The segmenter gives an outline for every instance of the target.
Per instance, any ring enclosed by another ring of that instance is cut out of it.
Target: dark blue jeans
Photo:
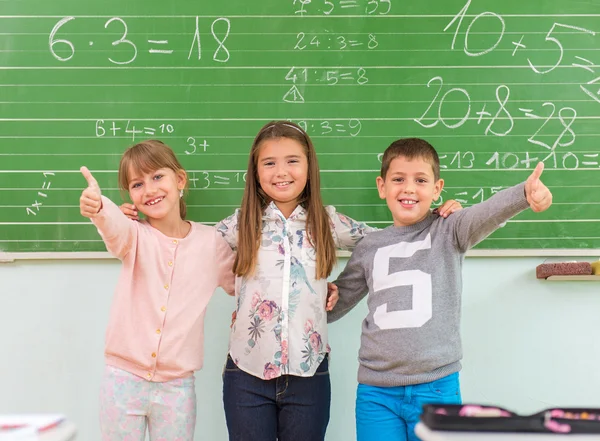
[[[223,400],[230,441],[323,441],[330,416],[331,385],[328,369],[328,356],[323,360],[313,377],[303,377],[286,375],[270,380],[264,380],[240,370],[228,355],[223,374]]]

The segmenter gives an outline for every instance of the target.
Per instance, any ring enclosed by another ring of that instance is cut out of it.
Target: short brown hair
[[[130,147],[124,152],[119,165],[118,179],[121,190],[128,192],[129,188],[130,178],[129,174],[130,168],[141,174],[151,173],[162,168],[172,169],[175,173],[184,170],[172,149],[161,141],[157,140],[147,140]],[[180,198],[180,215],[183,220],[187,214],[187,210],[184,198]],[[186,188],[188,184],[186,180]]]
[[[381,177],[385,180],[387,172],[392,161],[398,157],[403,157],[409,160],[420,158],[427,162],[429,162],[433,169],[434,177],[436,181],[440,179],[440,163],[438,154],[434,147],[425,140],[418,138],[404,138],[395,141],[385,150],[382,161],[381,170]]]
[[[272,121],[261,128],[253,142],[249,157],[246,183],[238,221],[238,247],[233,269],[237,276],[251,275],[256,267],[259,248],[262,236],[262,219],[264,210],[271,201],[267,195],[262,189],[258,180],[257,165],[261,147],[264,141],[285,138],[297,141],[304,149],[308,164],[308,177],[306,185],[297,202],[307,210],[306,230],[308,239],[316,252],[316,279],[329,277],[336,260],[335,245],[331,229],[329,217],[323,205],[320,189],[320,173],[315,150],[311,140],[304,130],[294,123],[287,121]]]

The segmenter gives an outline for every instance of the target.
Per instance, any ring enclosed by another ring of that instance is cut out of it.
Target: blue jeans
[[[418,422],[424,404],[461,404],[461,396],[458,372],[432,382],[406,386],[392,387],[381,387],[359,384],[357,389],[356,412],[357,441],[419,441],[413,429]]]
[[[328,369],[328,356],[324,359],[313,377],[302,377],[290,375],[284,375],[271,380],[264,380],[247,373],[237,367],[229,355],[223,373],[223,400],[230,441],[323,441],[330,416],[331,385]]]

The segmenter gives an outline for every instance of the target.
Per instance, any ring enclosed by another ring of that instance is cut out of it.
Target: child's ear
[[[443,179],[439,179],[434,185],[434,200],[438,200],[440,196],[444,185],[444,181]]]
[[[186,189],[185,188],[187,181],[187,174],[185,170],[181,169],[179,170],[176,172],[178,188],[180,190]]]
[[[382,199],[386,199],[385,190],[385,183],[384,179],[380,176],[379,175],[376,179],[376,183],[379,194],[379,197]]]

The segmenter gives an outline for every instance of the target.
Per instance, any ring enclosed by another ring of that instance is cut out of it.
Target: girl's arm
[[[135,242],[137,234],[136,221],[130,220],[120,211],[119,207],[106,197],[102,195],[102,209],[91,219],[104,241],[108,251],[114,256],[122,260],[129,252]]]
[[[235,258],[235,254],[227,243],[218,231],[215,231],[215,242],[216,246],[215,259],[218,272],[218,283],[228,294],[233,296],[235,293],[235,276],[232,270]]]
[[[104,241],[108,251],[117,258],[122,259],[126,256],[135,241],[137,230],[135,223],[127,218],[111,200],[101,195],[101,191],[97,182],[91,173],[86,167],[82,167],[81,171],[83,175],[87,180],[88,186],[82,193],[80,200],[80,211],[83,216],[91,219],[94,224],[97,228]]]
[[[444,202],[441,206],[433,210],[433,212],[444,218],[446,218],[453,213],[458,211],[462,209],[462,205],[458,201],[454,200],[449,200]]]
[[[332,230],[334,238],[334,242],[337,248],[347,250],[353,250],[357,242],[369,233],[377,230],[377,228],[371,227],[364,223],[359,222],[336,211],[335,207],[331,206],[327,206],[326,209],[332,223]]]
[[[359,222],[347,216],[337,212],[334,206],[327,206],[326,209],[333,224],[334,241],[337,248],[347,250],[353,250],[357,242],[369,233],[378,230],[378,228],[370,226],[362,222]],[[462,209],[462,205],[458,202],[454,200],[448,200],[436,210],[439,215],[445,218]]]
[[[236,209],[234,213],[228,217],[219,222],[215,226],[216,230],[221,234],[223,238],[229,245],[231,249],[235,251],[237,250],[238,228],[237,223],[240,210]]]

